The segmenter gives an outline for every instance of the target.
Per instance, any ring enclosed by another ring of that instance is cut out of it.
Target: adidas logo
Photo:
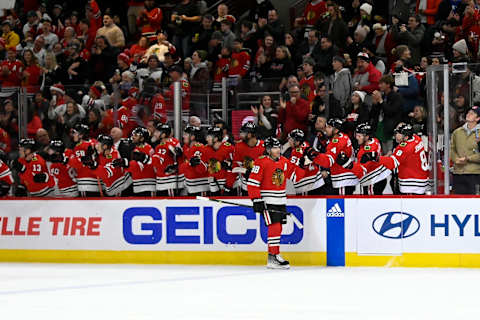
[[[346,215],[342,211],[338,203],[335,204],[335,205],[331,207],[329,211],[327,213],[327,217],[343,217]]]

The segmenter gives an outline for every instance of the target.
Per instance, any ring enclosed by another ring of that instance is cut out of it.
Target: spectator
[[[368,42],[367,37],[370,31],[369,27],[367,26],[360,26],[355,30],[354,35],[354,40],[350,37],[347,38],[347,44],[346,52],[350,54],[350,56],[355,57],[357,57],[358,53],[363,52],[363,48],[368,46]]]
[[[375,90],[372,95],[373,104],[370,116],[372,126],[376,132],[376,137],[382,142],[382,148],[385,153],[393,149],[393,132],[398,123],[400,123],[402,119],[402,110],[404,102],[402,96],[394,90],[394,80],[392,76],[386,75],[381,78],[379,84],[380,91]]]
[[[7,52],[7,59],[3,61],[1,65],[2,69],[1,71],[0,78],[2,85],[2,92],[7,87],[19,87],[21,82],[22,72],[24,67],[22,62],[16,59],[16,48],[9,48]]]
[[[468,51],[468,47],[466,42],[465,39],[461,39],[453,44],[452,48],[453,50],[453,62],[469,62]]]
[[[278,121],[282,126],[282,140],[286,139],[286,135],[294,129],[300,129],[305,132],[307,132],[307,127],[310,111],[310,106],[307,101],[300,97],[300,90],[299,86],[296,85],[289,87],[290,101],[280,100],[280,106],[278,115],[279,117]]]
[[[288,32],[286,33],[285,34],[285,38],[284,42],[286,47],[288,48],[290,53],[292,57],[292,61],[294,62],[294,65],[298,65],[302,63],[302,61],[300,60],[298,60],[297,48],[297,44],[295,39],[293,33]]]
[[[92,49],[92,55],[89,62],[89,69],[90,73],[89,78],[90,84],[97,80],[107,82],[113,74],[115,69],[116,63],[116,53],[109,43],[105,36],[99,36],[96,40],[95,45]]]
[[[264,139],[271,136],[275,136],[275,132],[277,127],[278,114],[277,109],[273,104],[271,96],[266,95],[261,98],[259,106],[251,106],[251,110],[255,117],[254,123],[256,124],[257,128],[257,137],[260,139]]]
[[[193,35],[192,40],[192,45],[195,50],[201,50],[208,51],[208,44],[215,30],[213,28],[213,22],[214,18],[211,14],[207,14],[202,17],[200,30]]]
[[[125,45],[125,38],[123,33],[121,29],[114,23],[112,17],[106,13],[103,18],[103,27],[97,30],[97,35],[96,33],[97,39],[102,36],[106,38],[110,46],[118,48],[123,48]]]
[[[303,16],[299,17],[295,19],[295,27],[305,26],[314,26],[317,22],[324,14],[327,10],[326,1],[320,0],[310,0],[308,4],[306,5]]]
[[[412,53],[412,61],[413,65],[419,65],[421,56],[421,45],[424,35],[425,31],[425,27],[421,24],[420,17],[415,15],[409,17],[408,22],[408,28],[404,24],[399,26],[398,24],[392,26],[392,34],[395,41],[399,44],[404,44],[408,46]]]
[[[346,119],[344,123],[344,133],[348,134],[352,138],[354,135],[355,130],[358,124],[365,123],[370,123],[370,117],[369,110],[368,106],[364,103],[366,95],[366,93],[362,91],[354,91],[351,95],[350,101],[346,107]]]
[[[338,5],[334,3],[329,3],[327,7],[328,13],[328,18],[324,20],[318,20],[316,25],[318,30],[324,35],[328,36],[328,38],[332,39],[333,45],[339,48],[344,49],[346,45],[346,41],[348,33],[348,28],[345,22],[343,21],[340,9]]]
[[[428,135],[427,128],[427,112],[424,106],[420,105],[418,105],[414,107],[413,112],[412,112],[408,115],[410,119],[410,123],[415,133],[420,136],[426,136]]]
[[[374,67],[369,58],[368,54],[362,52],[357,55],[357,70],[354,75],[352,80],[353,82],[353,90],[360,91],[364,91],[368,93],[371,93],[379,88],[379,81],[381,77],[381,73]]]
[[[87,50],[91,50],[91,49],[94,44],[96,36],[96,29],[90,27],[90,21],[87,19],[81,19],[79,23],[79,29],[77,37],[85,43],[85,48],[86,46]]]
[[[143,58],[145,62],[153,53],[157,56],[159,61],[162,62],[165,60],[165,53],[168,52],[174,54],[176,51],[175,47],[167,40],[167,35],[164,31],[159,31],[157,34],[157,43],[149,47],[145,54]]]
[[[63,48],[65,48],[72,43],[72,41],[76,38],[76,34],[74,28],[72,27],[66,27],[65,29],[63,38],[60,43],[62,44]]]
[[[435,16],[437,15],[438,9],[439,6],[442,1],[443,0],[417,0],[416,5],[416,14],[418,14],[419,15],[421,19],[421,23],[425,23],[430,26],[435,24]]]
[[[255,56],[255,62],[258,73],[262,74],[263,70],[265,70],[274,58],[275,57],[276,49],[273,36],[267,34],[263,40],[263,43],[258,49]]]
[[[451,160],[454,164],[453,173],[453,190],[455,194],[478,194],[480,179],[480,161],[478,145],[480,127],[479,123],[480,119],[480,108],[474,105],[467,113],[466,122],[463,126],[456,129],[451,136],[451,143],[450,150]]]
[[[171,17],[171,22],[173,22],[175,26],[174,29],[175,34],[173,40],[173,42],[178,51],[181,56],[186,57],[190,56],[191,45],[191,41],[192,35],[197,23],[201,20],[201,16],[199,15],[198,8],[192,0],[182,0],[173,10]]]
[[[33,95],[39,88],[39,82],[41,71],[40,67],[35,56],[31,50],[26,50],[23,55],[23,59],[24,69],[22,73],[22,86],[27,87],[27,91],[29,95]]]
[[[391,52],[394,46],[393,38],[391,33],[387,31],[387,26],[377,23],[372,26],[375,35],[372,40],[372,45],[373,43],[375,49],[374,52],[376,56],[380,59],[387,65],[387,61],[392,61],[390,57],[391,57]]]
[[[272,35],[276,43],[280,45],[280,44],[284,44],[285,30],[285,26],[284,26],[279,18],[278,11],[275,9],[271,9],[268,13],[268,22],[265,28],[268,33]]]
[[[133,44],[130,48],[129,52],[128,53],[129,56],[132,61],[140,62],[142,59],[146,54],[147,50],[149,47],[149,43],[146,37],[140,37],[140,38],[137,43]]]
[[[316,30],[312,30],[308,32],[308,37],[300,46],[297,52],[297,59],[301,61],[303,61],[304,55],[308,55],[314,58],[319,56],[318,55],[319,51],[321,50],[319,38],[320,36],[319,32]]]
[[[333,73],[332,63],[333,57],[337,55],[338,50],[333,44],[332,40],[325,36],[321,38],[320,47],[320,51],[316,52],[311,55],[317,62],[316,66],[316,70],[321,72],[328,76],[332,75]]]
[[[78,45],[73,43],[67,47],[68,57],[64,64],[64,72],[65,72],[59,80],[63,80],[64,84],[70,85],[74,85],[83,84],[87,81],[88,77],[88,63],[84,59],[80,57],[80,49]],[[110,63],[111,61],[106,60],[105,63]]]
[[[15,49],[20,42],[20,38],[18,34],[13,31],[12,32],[12,27],[10,21],[6,20],[2,22],[2,37],[5,41],[5,45],[4,46],[7,50],[12,48]]]
[[[232,50],[233,46],[233,42],[235,39],[235,35],[231,30],[232,26],[232,22],[230,20],[226,19],[221,21],[220,25],[223,38],[222,43],[223,41],[223,47],[231,48]]]
[[[305,87],[303,85],[307,83],[308,87],[306,91],[304,91],[306,97],[310,100],[312,94],[313,96],[314,94],[315,87],[314,80],[314,73],[315,61],[312,57],[308,57],[306,58],[305,58],[303,63],[302,68],[304,72],[304,76],[300,81],[300,88],[301,88]]]
[[[158,31],[160,31],[163,18],[163,14],[161,9],[157,7],[154,0],[145,0],[143,9],[140,13],[137,19],[137,25],[141,32],[142,37],[146,37],[149,41],[155,40],[155,36]]]
[[[191,85],[191,113],[203,118],[207,117],[207,98],[206,94],[209,88],[209,80],[210,76],[207,65],[206,60],[207,54],[204,50],[199,50],[193,52],[192,59],[192,68],[190,72],[189,77]]]
[[[55,83],[59,82],[63,82],[64,70],[57,64],[55,55],[51,52],[47,52],[45,58],[45,67],[43,68],[42,79],[42,85],[43,91],[46,96],[50,97],[49,92],[50,87],[54,85]]]
[[[256,2],[254,6],[249,10],[248,19],[250,21],[258,21],[259,18],[267,18],[268,16],[268,12],[271,10],[275,9],[275,8],[270,0],[256,0]]]
[[[407,45],[399,45],[392,51],[394,55],[398,57],[398,60],[393,63],[391,69],[393,73],[397,67],[404,67],[410,69],[414,68],[413,67],[413,66],[411,58],[411,52]]]
[[[45,60],[47,51],[44,49],[45,43],[44,38],[42,37],[38,37],[34,42],[32,49],[33,54],[34,54],[37,59],[38,63],[43,67],[45,66]]]
[[[345,59],[340,56],[334,56],[332,62],[334,73],[331,77],[330,82],[332,85],[332,90],[333,96],[339,103],[342,108],[345,108],[350,97],[352,89],[352,77],[349,69],[344,67],[345,63]]]
[[[291,60],[291,56],[289,51],[287,47],[283,46],[276,47],[276,52],[275,57],[270,64],[268,68],[263,75],[266,78],[277,78],[281,79],[279,87],[285,86],[288,76],[293,75],[295,71],[293,63]]]
[[[29,11],[27,14],[27,22],[24,24],[22,29],[24,37],[27,37],[27,34],[30,33],[36,34],[38,29],[39,29],[39,24],[40,20],[38,16],[35,11]]]
[[[55,44],[57,44],[59,41],[58,37],[55,33],[51,32],[51,21],[47,20],[43,20],[42,23],[42,33],[36,38],[42,37],[44,37],[43,38],[45,42],[46,50],[52,50]]]
[[[407,76],[407,84],[402,83],[395,86],[397,91],[404,99],[403,112],[405,116],[413,110],[414,106],[420,103],[419,98],[419,84],[417,79],[414,73],[407,69],[401,66],[401,61],[395,72],[403,72],[399,74],[395,73],[395,78],[403,76]]]

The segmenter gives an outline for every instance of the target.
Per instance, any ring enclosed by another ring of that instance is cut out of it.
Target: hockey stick
[[[205,197],[199,196],[196,197],[197,200],[210,201],[226,204],[234,205],[249,208],[253,208],[252,206],[233,202]],[[299,229],[303,229],[303,224],[296,218],[294,214],[287,212],[275,210],[267,210],[274,213],[283,213],[281,214],[287,213],[287,215],[291,217],[293,222]]]

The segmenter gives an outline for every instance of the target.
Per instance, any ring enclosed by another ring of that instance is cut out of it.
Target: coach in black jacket
[[[391,75],[387,75],[380,78],[379,85],[380,91],[374,91],[372,94],[373,105],[372,106],[370,119],[371,117],[374,129],[382,142],[382,147],[384,154],[393,149],[393,132],[398,123],[402,121],[402,113],[404,101],[401,95],[394,90],[394,80]],[[383,126],[378,126],[380,122]],[[377,130],[377,128],[382,129],[377,131]]]

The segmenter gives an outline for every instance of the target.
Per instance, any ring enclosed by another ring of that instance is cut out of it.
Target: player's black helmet
[[[65,145],[62,140],[52,140],[49,145],[49,148],[53,150],[58,153],[63,153],[65,150]]]
[[[243,133],[247,133],[256,134],[257,126],[252,122],[247,122],[241,127],[240,132]]]
[[[150,133],[149,133],[148,129],[147,129],[143,127],[137,127],[132,131],[132,135],[139,135],[143,137],[144,138],[144,142],[148,141],[149,137],[150,137]]]
[[[337,118],[332,118],[327,121],[327,125],[335,128],[339,130],[342,130],[343,122],[341,119]]]
[[[23,138],[25,139],[21,139],[19,143],[19,146],[24,148],[25,149],[29,149],[33,150],[36,144],[34,139],[28,138]]]
[[[373,132],[373,130],[372,126],[368,123],[362,123],[358,125],[356,129],[356,133],[362,134],[366,135],[371,136]]]
[[[210,127],[209,129],[208,127],[207,135],[209,135],[215,137],[220,141],[222,140],[223,134],[222,129],[217,127]]]
[[[90,130],[89,126],[84,124],[79,123],[74,126],[73,130],[79,133],[84,138],[88,138],[88,135]]]
[[[112,137],[108,135],[106,135],[100,134],[97,139],[102,145],[106,145],[109,149],[110,148],[113,146],[114,142]]]
[[[305,141],[305,133],[300,129],[293,129],[287,136],[295,141],[302,143]]]
[[[277,138],[271,137],[269,137],[265,139],[264,144],[265,148],[267,151],[267,152],[272,148],[276,147],[281,148],[281,144],[279,140]]]
[[[395,129],[394,133],[399,133],[403,135],[408,137],[412,137],[414,132],[413,131],[413,127],[409,124],[401,124]]]
[[[201,138],[201,129],[199,127],[191,126],[190,125],[185,128],[184,132],[195,137],[195,140],[199,141]]]
[[[165,133],[165,134],[167,137],[171,135],[172,129],[170,125],[165,123],[159,123],[158,125],[157,123],[156,129],[161,133]]]

